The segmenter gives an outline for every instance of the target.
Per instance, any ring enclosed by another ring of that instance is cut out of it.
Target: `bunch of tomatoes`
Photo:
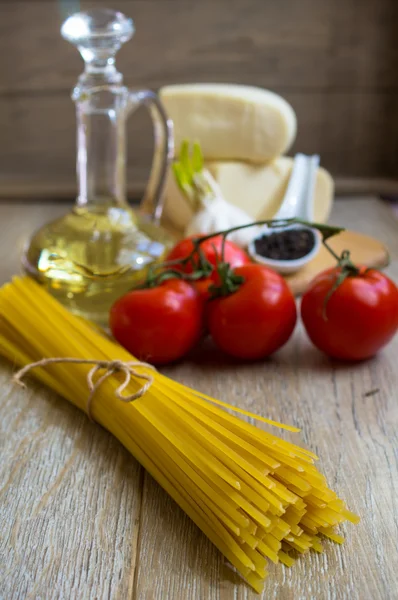
[[[257,360],[268,356],[283,346],[293,333],[297,319],[296,301],[285,280],[272,269],[252,262],[246,253],[234,243],[217,236],[196,245],[193,237],[184,239],[173,248],[166,260],[172,269],[161,274],[157,283],[131,291],[115,303],[110,312],[110,328],[117,341],[139,359],[159,365],[178,360],[188,353],[208,333],[220,349],[231,356],[244,360]],[[342,267],[338,265],[316,276],[301,299],[301,318],[311,341],[322,351],[332,357],[345,360],[360,360],[371,357],[390,341],[398,327],[398,288],[388,277],[377,270],[351,266],[348,276],[342,277]],[[207,265],[208,269],[204,275],[196,265]]]

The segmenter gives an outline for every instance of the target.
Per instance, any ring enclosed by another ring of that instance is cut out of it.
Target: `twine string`
[[[83,359],[68,357],[55,357],[53,358],[45,358],[36,362],[30,363],[19,370],[13,377],[13,382],[23,387],[26,387],[22,380],[25,375],[32,369],[58,363],[81,364],[88,364],[93,365],[87,375],[87,385],[89,392],[86,405],[86,411],[90,420],[94,420],[92,416],[92,401],[97,391],[106,380],[115,373],[119,372],[124,374],[124,378],[122,382],[115,391],[116,398],[122,402],[129,403],[143,396],[149,389],[154,381],[154,377],[150,374],[137,371],[136,369],[141,367],[156,370],[154,366],[148,363],[137,361],[103,360]],[[124,391],[129,384],[132,376],[145,381],[141,387],[134,393],[127,395],[123,395]],[[104,370],[104,372],[95,382],[95,377],[100,370]]]

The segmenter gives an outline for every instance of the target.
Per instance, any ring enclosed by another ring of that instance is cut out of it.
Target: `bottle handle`
[[[152,119],[154,134],[154,150],[151,170],[150,175],[144,196],[140,206],[142,210],[150,214],[153,221],[157,224],[162,216],[164,189],[169,166],[174,157],[174,147],[173,122],[169,119],[161,102],[157,94],[150,90],[131,90],[129,93],[129,102],[130,108],[138,108],[138,106],[143,105],[147,107],[150,113]]]

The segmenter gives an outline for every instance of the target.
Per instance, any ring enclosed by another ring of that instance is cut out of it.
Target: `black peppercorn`
[[[276,231],[256,239],[254,243],[256,253],[261,256],[274,260],[294,260],[299,259],[309,254],[314,247],[316,241],[314,232],[310,229],[306,228],[293,227],[288,229]]]

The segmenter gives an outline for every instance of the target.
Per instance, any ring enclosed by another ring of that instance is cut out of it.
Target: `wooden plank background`
[[[125,75],[126,82],[136,87],[156,88],[168,83],[197,81],[236,82],[267,87],[281,94],[293,105],[298,117],[298,136],[292,151],[319,152],[324,166],[337,177],[398,180],[398,46],[395,41],[398,25],[398,3],[394,0],[216,0],[98,0],[94,3],[60,0],[0,0],[0,187],[12,193],[13,186],[39,191],[49,189],[50,193],[69,194],[75,185],[75,124],[74,107],[68,95],[82,69],[82,62],[75,49],[59,36],[59,27],[66,13],[100,4],[118,9],[134,18],[137,30],[135,38],[119,52],[118,67]],[[129,187],[141,191],[148,172],[152,147],[149,118],[140,110],[129,122]]]

